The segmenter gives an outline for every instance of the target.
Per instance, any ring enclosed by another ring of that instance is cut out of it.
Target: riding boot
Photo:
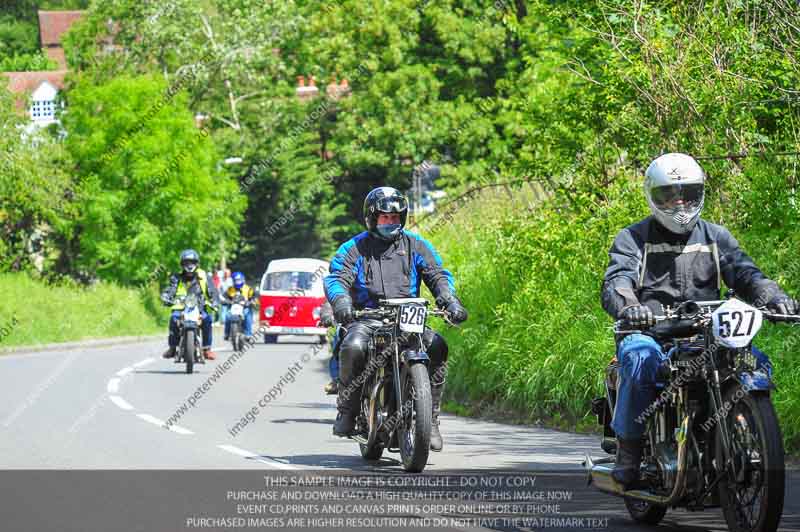
[[[215,360],[216,358],[216,354],[212,351],[210,346],[206,347],[202,348],[203,355],[206,360]]]
[[[348,437],[354,434],[360,399],[359,394],[350,390],[339,380],[338,387],[337,405],[338,413],[333,429],[333,434],[337,436]]]
[[[172,346],[170,346],[162,355],[162,357],[167,359],[172,358],[174,358],[176,353],[176,347]]]
[[[633,488],[638,482],[640,475],[640,467],[642,456],[642,450],[641,439],[625,439],[619,438],[618,441],[616,463],[611,475],[613,479],[627,490]]]
[[[336,395],[338,392],[338,385],[336,380],[332,380],[332,381],[325,385],[324,390],[327,395]]]
[[[432,422],[430,444],[430,449],[437,452],[442,450],[443,446],[443,440],[439,428],[439,417],[441,405],[441,400],[444,387],[444,383],[436,385],[431,384],[432,408]]]

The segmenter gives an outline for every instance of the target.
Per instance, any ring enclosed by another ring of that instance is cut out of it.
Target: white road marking
[[[155,358],[151,357],[146,359],[145,359],[134,364],[133,365],[134,368],[139,368],[147,365],[150,364],[155,361]]]
[[[134,371],[134,368],[129,366],[124,368],[116,373],[117,376],[122,377]]]
[[[169,430],[176,433],[181,434],[190,435],[195,433],[185,428],[176,425],[172,425],[168,427],[165,426],[165,422],[149,414],[144,413],[140,413],[136,416],[143,420]]]
[[[120,378],[113,378],[108,381],[107,387],[107,391],[110,393],[118,393],[119,388]]]
[[[136,416],[150,423],[163,427],[165,423],[164,421],[157,418],[149,414],[141,413],[135,415],[138,415]]]
[[[230,453],[257,461],[273,467],[277,469],[292,470],[296,469],[294,466],[282,463],[276,460],[268,459],[260,456],[255,453],[230,445],[222,444],[216,446],[217,447]]]
[[[134,408],[121,397],[116,395],[111,395],[110,397],[111,401],[115,404],[120,408],[124,410],[133,410]]]

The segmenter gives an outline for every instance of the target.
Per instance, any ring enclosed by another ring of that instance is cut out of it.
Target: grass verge
[[[124,288],[110,283],[98,283],[90,288],[71,284],[50,285],[22,273],[0,274],[0,293],[4,294],[6,303],[0,316],[0,348],[44,344],[98,338],[154,334],[165,331],[168,316],[155,302],[155,288],[140,289]]]

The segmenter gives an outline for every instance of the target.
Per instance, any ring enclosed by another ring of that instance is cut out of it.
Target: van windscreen
[[[283,272],[274,272],[267,274],[262,289],[264,291],[281,291],[304,290],[311,290],[314,276],[313,272],[293,272],[285,271]]]

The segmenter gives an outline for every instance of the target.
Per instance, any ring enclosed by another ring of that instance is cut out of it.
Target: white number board
[[[731,299],[719,307],[712,313],[713,327],[713,332],[720,344],[730,348],[739,348],[748,346],[761,328],[763,317],[761,311],[737,299]]]
[[[427,311],[425,307],[421,305],[410,304],[408,305],[403,305],[400,309],[400,319],[399,326],[402,331],[416,333],[423,333],[425,324]]]

